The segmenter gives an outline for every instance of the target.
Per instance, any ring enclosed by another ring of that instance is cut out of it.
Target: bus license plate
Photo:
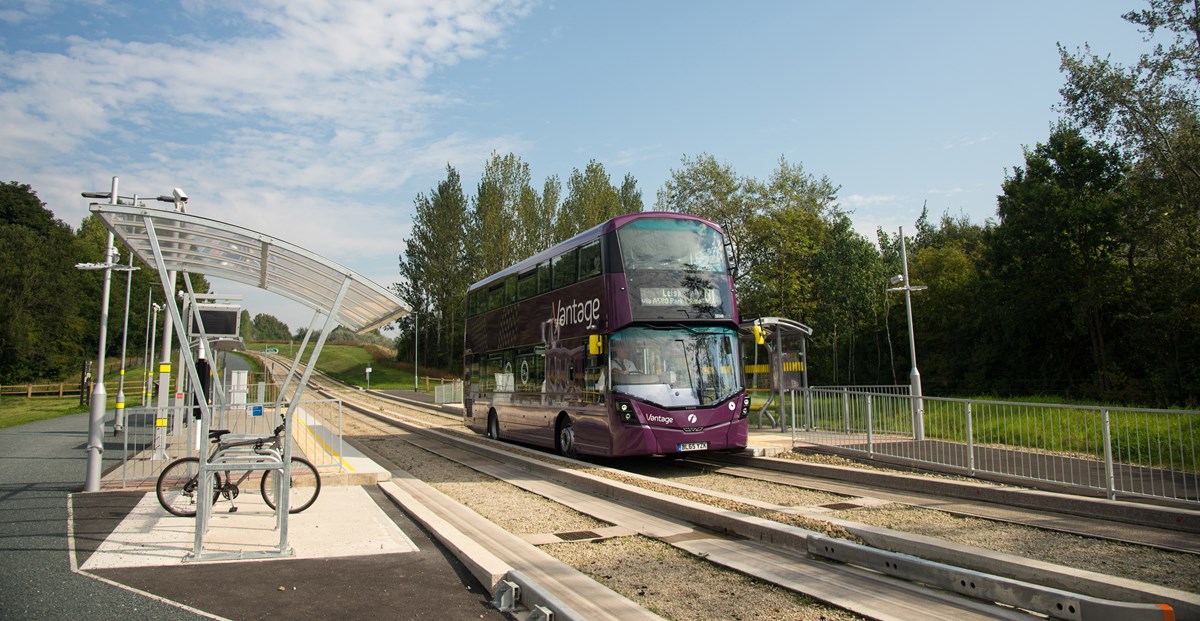
[[[706,450],[708,449],[708,442],[698,442],[696,443],[682,443],[678,444],[678,450],[681,452],[689,451]]]

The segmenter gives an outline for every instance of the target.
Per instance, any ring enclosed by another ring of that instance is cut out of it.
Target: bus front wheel
[[[566,457],[575,457],[577,453],[575,441],[575,433],[570,418],[564,414],[559,417],[557,425],[556,438],[556,446],[558,453]]]
[[[487,424],[487,436],[491,439],[496,440],[500,439],[498,423],[496,413],[493,411],[489,412]]]

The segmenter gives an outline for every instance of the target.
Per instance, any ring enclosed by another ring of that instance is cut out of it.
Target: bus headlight
[[[629,402],[623,401],[618,401],[616,404],[616,408],[621,421],[626,424],[632,424],[637,422],[637,418],[632,406]]]
[[[751,401],[748,395],[743,398],[740,418],[747,418],[749,414],[751,406]]]

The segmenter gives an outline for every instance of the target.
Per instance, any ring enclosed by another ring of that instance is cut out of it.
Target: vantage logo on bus
[[[600,318],[601,303],[598,297],[591,300],[579,301],[572,300],[571,303],[564,304],[560,301],[552,304],[552,315],[556,320],[559,327],[564,328],[576,324],[583,323],[587,329],[595,329]]]

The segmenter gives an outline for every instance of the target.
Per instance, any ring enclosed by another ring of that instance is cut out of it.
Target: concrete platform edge
[[[499,583],[512,571],[511,567],[437,515],[398,484],[412,484],[397,478],[377,484],[381,490],[433,534],[467,567],[479,582],[489,589],[489,593],[494,594]]]

